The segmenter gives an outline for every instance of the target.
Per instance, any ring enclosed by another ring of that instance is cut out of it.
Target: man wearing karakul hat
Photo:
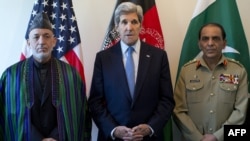
[[[1,77],[0,82],[0,140],[3,141],[25,141],[73,141],[81,141],[90,140],[91,124],[91,120],[87,114],[85,86],[80,76],[75,69],[68,64],[53,57],[51,53],[57,41],[53,33],[53,30],[50,21],[45,13],[38,13],[34,19],[32,24],[29,29],[29,37],[27,43],[32,52],[32,56],[9,67],[4,71]]]

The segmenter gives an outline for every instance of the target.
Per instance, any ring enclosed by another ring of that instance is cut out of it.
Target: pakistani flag
[[[215,22],[221,24],[224,28],[227,35],[226,40],[227,38],[227,45],[223,52],[225,56],[232,58],[239,61],[243,64],[248,72],[250,72],[250,68],[249,53],[248,46],[243,28],[240,17],[236,2],[236,0],[198,0],[196,7],[185,37],[181,53],[178,70],[178,74],[183,65],[187,62],[196,57],[200,52],[198,45],[198,31],[203,24],[210,22]],[[250,75],[247,76],[250,81],[249,77]]]
[[[245,35],[241,21],[241,20],[237,6],[236,0],[198,0],[196,7],[185,37],[181,53],[179,64],[177,77],[182,66],[187,62],[195,58],[200,52],[198,45],[198,32],[201,26],[206,23],[211,22],[215,22],[221,24],[224,28],[227,35],[226,39],[227,41],[227,47],[223,50],[223,54],[226,56],[234,59],[240,61],[241,64],[243,64],[247,71],[250,72],[250,68],[249,53],[247,41]],[[250,121],[246,120],[245,124],[250,126]],[[250,118],[250,112],[248,109],[247,118]],[[250,73],[248,76],[248,80],[250,80]],[[248,107],[250,108],[250,102]],[[250,85],[249,88],[250,90]]]

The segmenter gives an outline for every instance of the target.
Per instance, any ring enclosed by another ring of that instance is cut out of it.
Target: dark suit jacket
[[[170,73],[168,60],[166,52],[164,50],[153,47],[141,41],[141,46],[139,59],[137,79],[136,82],[134,98],[131,98],[127,82],[125,70],[122,58],[122,53],[120,43],[119,41],[117,44],[110,48],[97,53],[94,66],[94,70],[89,100],[88,101],[92,116],[99,130],[98,137],[98,141],[104,141],[111,140],[110,135],[112,130],[117,126],[126,126],[131,128],[140,124],[147,124],[151,126],[154,131],[154,135],[151,137],[145,137],[144,140],[147,138],[151,141],[158,140],[156,141],[161,141],[163,136],[163,127],[170,118],[174,107],[173,93]]]

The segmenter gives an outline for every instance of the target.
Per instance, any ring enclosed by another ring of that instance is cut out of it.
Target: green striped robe
[[[6,69],[3,73],[0,82],[0,141],[30,141],[30,126],[31,121],[30,110],[34,102],[34,90],[33,57],[30,58],[15,64]],[[87,113],[87,107],[85,90],[85,86],[80,76],[73,67],[59,60],[52,58],[51,63],[52,89],[52,104],[56,107],[57,111],[58,123],[58,129],[60,141],[85,141],[90,140],[91,126],[91,121]]]

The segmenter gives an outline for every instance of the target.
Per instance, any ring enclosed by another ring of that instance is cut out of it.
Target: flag
[[[198,0],[197,4],[190,23],[183,43],[179,64],[178,68],[178,74],[184,64],[197,56],[200,52],[198,45],[198,32],[200,27],[204,24],[210,22],[215,22],[221,24],[224,28],[227,35],[226,40],[227,38],[227,43],[226,47],[223,51],[223,54],[228,57],[232,58],[239,61],[245,68],[247,72],[250,72],[249,50],[243,27],[238,9],[237,5],[236,0]],[[250,125],[250,123],[247,119],[245,124]],[[249,109],[246,117],[250,116]],[[250,75],[248,75],[248,80],[250,80]],[[248,85],[248,93],[250,88]],[[250,108],[250,103],[248,107]],[[177,79],[178,75],[177,73]]]
[[[125,2],[132,2],[141,6],[143,10],[143,15],[144,17],[142,23],[142,28],[139,36],[141,40],[145,42],[158,48],[164,49],[164,40],[159,18],[156,5],[154,0],[118,0],[115,7],[116,8],[120,3]],[[119,35],[117,32],[114,28],[115,27],[114,20],[114,11],[110,22],[102,47],[102,49],[106,49],[112,46],[117,43],[120,39]],[[164,140],[167,141],[172,141],[172,121],[170,120],[166,125],[164,129]]]
[[[81,76],[83,81],[85,82],[83,63],[83,57],[82,52],[81,41],[76,19],[71,0],[35,0],[31,14],[31,15],[25,36],[25,40],[23,48],[22,47],[21,60],[22,60],[31,56],[32,55],[30,51],[27,46],[26,41],[28,37],[29,32],[28,31],[31,24],[34,18],[37,13],[43,12],[47,13],[48,16],[52,24],[53,29],[54,33],[57,38],[57,43],[52,53],[54,57],[66,62],[76,68],[78,72],[79,72]]]
[[[190,23],[183,43],[179,64],[178,71],[179,72],[182,66],[187,62],[195,58],[200,52],[198,45],[198,33],[201,26],[206,23],[211,22],[215,22],[221,24],[224,28],[227,35],[226,40],[227,38],[227,43],[226,47],[223,51],[223,54],[228,57],[232,58],[239,61],[243,64],[247,71],[250,72],[250,68],[249,53],[247,41],[245,35],[240,16],[237,6],[236,0],[198,0],[197,4]],[[248,79],[249,79],[250,75],[249,74]]]
[[[118,0],[115,7],[116,8],[120,3],[129,1],[142,6],[144,14],[144,18],[142,24],[142,28],[140,34],[140,39],[147,43],[159,48],[164,49],[164,40],[162,32],[158,14],[157,9],[155,2],[155,0],[145,0],[147,1],[141,0]],[[115,27],[114,20],[114,14],[113,14],[103,43],[102,49],[105,49],[112,46],[118,42],[120,40],[119,35],[115,29],[113,28]]]

